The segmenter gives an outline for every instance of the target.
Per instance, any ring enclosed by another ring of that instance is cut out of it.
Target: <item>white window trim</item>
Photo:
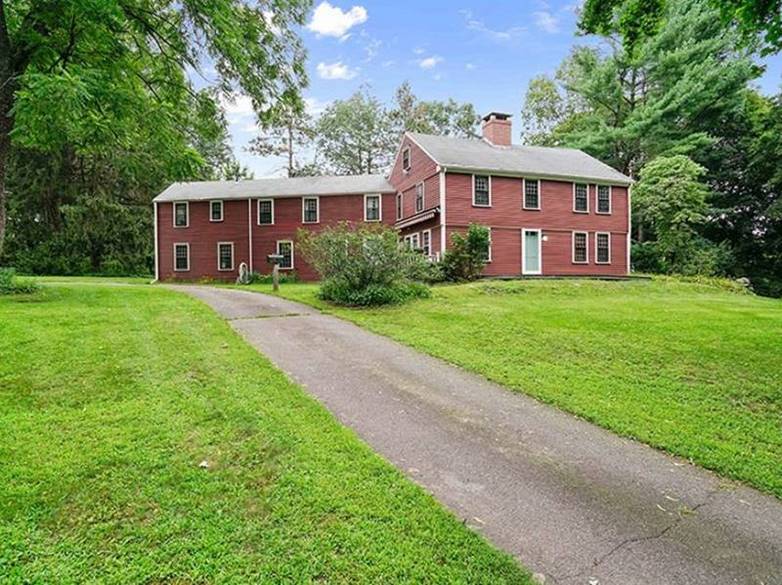
[[[217,267],[218,271],[225,272],[229,272],[234,270],[235,263],[234,254],[235,250],[234,246],[234,242],[228,242],[225,241],[217,243]],[[220,268],[220,247],[224,245],[230,245],[231,249],[231,268]]]
[[[416,250],[420,248],[420,232],[415,232],[408,235],[409,241],[409,246],[411,250]]]
[[[426,229],[428,230],[423,230],[421,233],[421,246],[423,250],[423,234],[427,234],[428,238],[428,244],[429,250],[427,254],[426,253],[427,257],[431,257],[432,255],[432,240],[431,229]]]
[[[487,208],[492,206],[492,175],[484,175],[479,173],[472,175],[472,206],[475,207]],[[476,193],[475,186],[475,182],[476,176],[486,176],[488,180],[488,197],[489,201],[488,204],[477,204],[475,198]]]
[[[612,186],[610,185],[601,184],[595,186],[595,213],[603,215],[612,215]],[[602,187],[608,187],[608,212],[603,212],[599,211],[599,188]]]
[[[407,145],[402,151],[402,169],[404,173],[409,173],[412,168],[412,157],[411,148]],[[407,155],[408,164],[405,168],[405,152]]]
[[[588,183],[578,182],[573,182],[572,191],[572,209],[574,213],[579,213],[588,214],[590,208],[589,199],[590,201],[589,193],[589,189],[590,185]],[[585,185],[587,190],[586,197],[586,210],[576,210],[576,185]]]
[[[174,228],[180,229],[189,228],[189,201],[176,201],[172,203],[172,212],[173,210],[172,223]],[[176,225],[176,211],[177,205],[182,205],[180,204],[184,204],[186,208],[186,222],[184,226],[180,226]]]
[[[377,193],[364,194],[364,221],[374,223],[378,222],[382,222],[382,194]],[[367,202],[370,197],[377,198],[378,202],[378,219],[368,219],[368,207]]]
[[[274,225],[275,223],[275,200],[272,198],[264,198],[258,199],[257,206],[257,225],[261,226]],[[260,206],[261,202],[265,202],[267,201],[271,203],[271,223],[261,223],[260,218]]]
[[[572,263],[575,264],[584,265],[589,264],[589,239],[587,231],[580,230],[576,230],[571,232],[571,246],[572,250],[571,259]],[[575,240],[576,234],[584,234],[585,238],[586,254],[585,253],[586,261],[576,261],[575,256]]]
[[[492,229],[493,228],[489,227],[487,228],[488,232],[488,244],[487,263],[491,263],[492,261]]]
[[[222,222],[224,219],[224,201],[220,200],[209,200],[209,222]],[[220,215],[219,219],[214,219],[212,216],[212,206],[216,203],[220,203]]]
[[[404,216],[404,211],[403,206],[404,202],[403,193],[401,191],[397,193],[396,202],[396,217],[397,221],[402,219]]]
[[[306,196],[302,198],[302,224],[315,224],[320,223],[320,200],[319,196]],[[313,199],[316,201],[316,217],[315,221],[305,221],[305,201]]]
[[[522,275],[542,275],[542,229],[532,229],[522,228],[522,248],[521,252],[522,256]],[[526,266],[526,256],[524,247],[525,245],[527,233],[538,233],[538,259],[539,263],[538,270],[534,271],[528,270]]]
[[[595,263],[603,265],[611,265],[611,232],[595,232],[594,244],[595,254]],[[608,261],[599,261],[598,246],[598,235],[607,235],[608,239]]]
[[[532,179],[522,178],[522,208],[526,210],[535,210],[540,211],[542,207],[541,184],[540,179]],[[531,207],[527,206],[526,201],[526,184],[527,185],[527,180],[537,182],[538,203],[538,207]]]
[[[190,272],[190,244],[186,242],[177,242],[173,244],[173,268],[174,272]],[[187,268],[183,269],[178,269],[176,262],[176,250],[178,246],[185,246],[187,250]]]
[[[284,267],[280,266],[279,269],[282,270],[293,270],[295,266],[294,255],[294,244],[293,240],[276,240],[276,253],[281,256],[280,249],[280,244],[285,243],[290,243],[291,255],[291,267]]]
[[[425,184],[422,180],[421,182],[417,183],[415,187],[415,198],[414,205],[415,213],[420,213],[425,209],[426,205],[425,206],[426,188]],[[419,210],[418,203],[419,200],[418,195],[418,190],[419,186],[421,189],[421,206]]]

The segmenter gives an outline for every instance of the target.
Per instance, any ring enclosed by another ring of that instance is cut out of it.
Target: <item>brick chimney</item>
[[[494,146],[503,147],[511,147],[512,131],[511,115],[497,112],[490,112],[482,118],[483,122],[482,127],[483,138]]]

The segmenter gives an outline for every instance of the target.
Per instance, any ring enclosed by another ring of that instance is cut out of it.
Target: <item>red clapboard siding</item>
[[[439,184],[439,175],[437,171],[437,164],[407,136],[405,136],[388,180],[397,190],[403,194],[403,218],[408,217],[415,214],[415,190],[417,183],[425,182],[425,199],[424,208],[428,209],[439,204],[440,193]],[[411,168],[409,172],[405,172],[402,167],[402,153],[405,147],[410,147],[411,153]]]

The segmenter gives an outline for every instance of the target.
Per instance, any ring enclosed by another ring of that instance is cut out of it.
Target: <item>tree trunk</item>
[[[0,258],[2,258],[5,239],[7,219],[7,195],[5,187],[6,183],[8,160],[10,152],[10,133],[12,126],[12,119],[10,116],[10,109],[11,105],[10,100],[11,96],[6,100],[6,91],[0,92]]]
[[[289,123],[287,128],[288,136],[288,142],[287,146],[288,150],[288,177],[294,177],[294,164],[293,141],[293,132],[292,123],[293,122]]]

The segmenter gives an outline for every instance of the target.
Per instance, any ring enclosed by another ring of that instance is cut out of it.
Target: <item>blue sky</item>
[[[312,112],[316,114],[332,100],[346,98],[362,85],[368,85],[372,93],[390,103],[395,89],[405,80],[410,81],[415,94],[422,99],[453,99],[472,102],[480,113],[492,110],[512,113],[518,119],[527,83],[536,75],[553,72],[574,44],[589,42],[575,35],[576,9],[580,0],[550,0],[473,2],[467,1],[368,1],[316,0],[307,25],[301,32],[308,54],[307,68],[311,84],[304,92]],[[255,133],[252,111],[248,100],[240,100],[227,108],[235,154],[258,178],[279,174],[283,165],[282,159],[264,158],[248,154],[243,148]],[[782,85],[782,55],[766,59],[767,72],[757,83],[765,93],[776,93]],[[514,128],[514,140],[519,140],[518,133]]]

